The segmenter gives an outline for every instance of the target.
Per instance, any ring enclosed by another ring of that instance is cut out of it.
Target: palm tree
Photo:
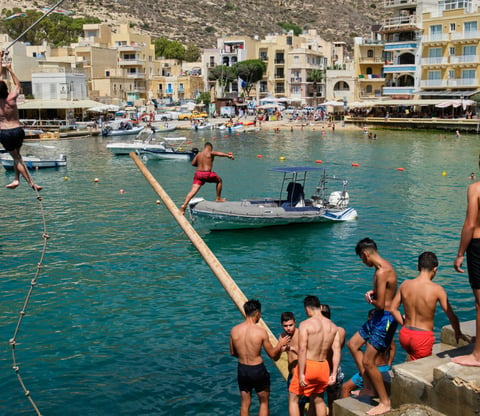
[[[314,107],[316,108],[317,104],[318,84],[322,82],[324,78],[324,70],[314,69],[310,72],[310,80],[313,84],[313,95]]]

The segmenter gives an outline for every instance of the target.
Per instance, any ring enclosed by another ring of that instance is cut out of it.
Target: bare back
[[[442,287],[428,279],[417,278],[412,280],[408,280],[402,283],[399,290],[402,303],[404,307],[404,325],[426,330],[433,331],[434,325],[434,318],[437,302],[440,302],[445,309],[447,301],[446,293]]]
[[[472,238],[480,238],[480,181],[472,184],[468,187],[467,195],[468,195],[467,217],[467,221],[471,221],[474,228]]]
[[[381,257],[375,272],[373,282],[374,300],[372,303],[377,309],[381,309],[389,311],[391,308],[392,301],[396,293],[397,285],[397,276],[391,264]]]
[[[318,316],[314,316],[301,323],[299,329],[301,339],[307,339],[306,354],[306,360],[322,361],[327,360],[331,348],[338,330],[337,326],[332,322],[326,318]]]
[[[232,328],[230,336],[230,346],[232,355],[238,357],[239,363],[249,365],[256,365],[262,363],[261,350],[264,343],[268,340],[268,336],[265,330],[248,321],[246,321]]]
[[[19,115],[16,101],[19,94],[19,90],[15,87],[14,87],[6,99],[0,99],[0,129],[9,129],[14,128],[22,126],[19,121]]]
[[[212,171],[214,156],[212,151],[209,147],[205,147],[200,153],[198,153],[192,162],[192,166],[193,165],[197,167],[197,171]]]

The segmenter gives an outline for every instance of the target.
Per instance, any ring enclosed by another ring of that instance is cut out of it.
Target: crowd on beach
[[[311,415],[324,416],[333,414],[333,402],[338,399],[356,395],[378,398],[375,405],[365,414],[370,415],[381,415],[392,410],[385,383],[389,376],[396,350],[394,335],[400,324],[399,343],[406,353],[408,362],[431,356],[435,339],[433,331],[436,306],[440,305],[452,325],[457,343],[461,339],[469,341],[461,331],[459,321],[452,309],[445,291],[441,286],[433,282],[438,266],[437,256],[431,252],[423,252],[418,259],[418,276],[414,279],[406,280],[397,288],[397,276],[390,262],[380,255],[375,241],[366,237],[357,243],[355,251],[365,265],[374,269],[372,288],[365,293],[365,301],[372,306],[367,319],[347,342],[345,330],[335,324],[328,305],[322,304],[317,296],[311,295],[304,297],[304,308],[307,318],[298,325],[293,312],[283,312],[280,319],[283,330],[275,346],[270,342],[267,331],[258,325],[261,315],[261,302],[254,298],[244,303],[245,321],[233,327],[230,336],[230,352],[238,361],[237,379],[241,397],[240,416],[248,416],[254,389],[259,399],[259,416],[269,415],[270,376],[261,357],[262,349],[276,362],[285,351],[288,361],[288,410],[290,416]],[[458,272],[462,272],[463,250],[470,254],[478,239],[474,238],[465,246],[465,230],[469,228],[468,213],[463,230],[459,250],[454,266]],[[346,345],[358,368],[358,372],[346,381],[341,366],[342,349]],[[452,358],[453,362],[461,365],[480,366],[480,343],[476,341],[472,354]],[[469,260],[470,283],[474,292],[478,315],[478,293],[480,289],[480,269]]]

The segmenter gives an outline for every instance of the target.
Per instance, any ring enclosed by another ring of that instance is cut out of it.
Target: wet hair
[[[212,143],[208,142],[206,142],[204,146],[204,148],[209,147],[212,149],[213,149],[213,147]]]
[[[369,238],[364,238],[358,242],[356,246],[355,251],[358,256],[361,256],[364,250],[378,251],[375,241]]]
[[[438,260],[436,255],[432,252],[423,252],[418,258],[418,271],[420,271],[424,269],[431,271],[435,268],[438,267]]]
[[[331,318],[331,313],[330,306],[327,304],[321,304],[320,307],[321,312],[323,316],[329,319]]]
[[[295,318],[293,313],[291,312],[283,312],[281,315],[281,321],[282,323],[287,321],[291,320],[295,321]]]
[[[304,300],[304,307],[307,308],[307,307],[315,309],[319,309],[321,304],[317,296],[311,295],[307,296],[306,296]]]
[[[261,302],[256,299],[250,299],[243,305],[244,311],[246,316],[250,316],[254,315],[255,312],[261,312]]]
[[[9,91],[8,92],[8,87],[5,81],[1,80],[0,81],[0,99],[5,99],[8,97]]]

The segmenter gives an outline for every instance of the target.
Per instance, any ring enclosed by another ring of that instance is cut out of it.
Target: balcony
[[[284,79],[285,77],[285,75],[280,73],[281,74],[275,74],[274,77],[276,79]]]
[[[135,73],[129,73],[127,74],[127,78],[132,79],[145,79],[146,75],[144,72],[139,72]]]
[[[304,80],[300,77],[294,77],[290,78],[290,80],[291,85],[292,84],[296,84],[304,82],[302,81]]]
[[[407,42],[406,42],[385,43],[384,50],[388,51],[409,49],[407,50],[413,49],[413,50],[417,49],[417,42],[413,41],[409,41]]]
[[[466,40],[479,39],[480,37],[480,32],[478,31],[467,31],[463,32],[455,32],[451,33],[451,40],[454,41],[461,40],[459,41]]]
[[[285,64],[285,60],[283,58],[281,59],[275,59],[274,62],[276,65],[281,65]]]
[[[401,30],[412,29],[412,30],[417,28],[417,15],[407,15],[405,16],[400,16],[388,18],[385,19],[383,24],[382,31],[392,31]]]
[[[116,49],[120,52],[139,52],[141,51],[141,47],[134,45],[120,45],[122,46],[117,46]]]
[[[383,69],[385,74],[388,73],[406,73],[406,72],[410,73],[414,73],[416,70],[416,65],[385,65]]]
[[[360,74],[358,78],[359,82],[364,82],[366,81],[371,83],[372,82],[384,82],[385,80],[385,78],[380,74]]]
[[[462,55],[460,56],[450,56],[450,63],[455,64],[477,63],[478,63],[479,59],[477,55]]]
[[[417,0],[384,0],[384,7],[387,8],[396,8],[415,7],[417,4]]]
[[[420,87],[423,88],[446,88],[447,86],[447,82],[446,80],[438,79],[434,79],[430,80],[421,80],[420,83]]]
[[[456,79],[449,79],[446,84],[450,87],[476,87],[480,84],[479,83],[476,78],[460,78]]]
[[[383,64],[384,62],[384,61],[382,57],[360,57],[359,61],[362,63],[366,64],[367,63],[376,64],[374,63]]]
[[[384,87],[383,90],[383,95],[413,95],[415,90],[415,86],[410,86],[408,87]]]
[[[142,66],[145,64],[145,60],[135,59],[120,59],[118,63],[121,66]]]
[[[422,65],[439,65],[448,64],[449,62],[448,58],[444,57],[430,57],[428,58],[422,58],[421,61]]]

